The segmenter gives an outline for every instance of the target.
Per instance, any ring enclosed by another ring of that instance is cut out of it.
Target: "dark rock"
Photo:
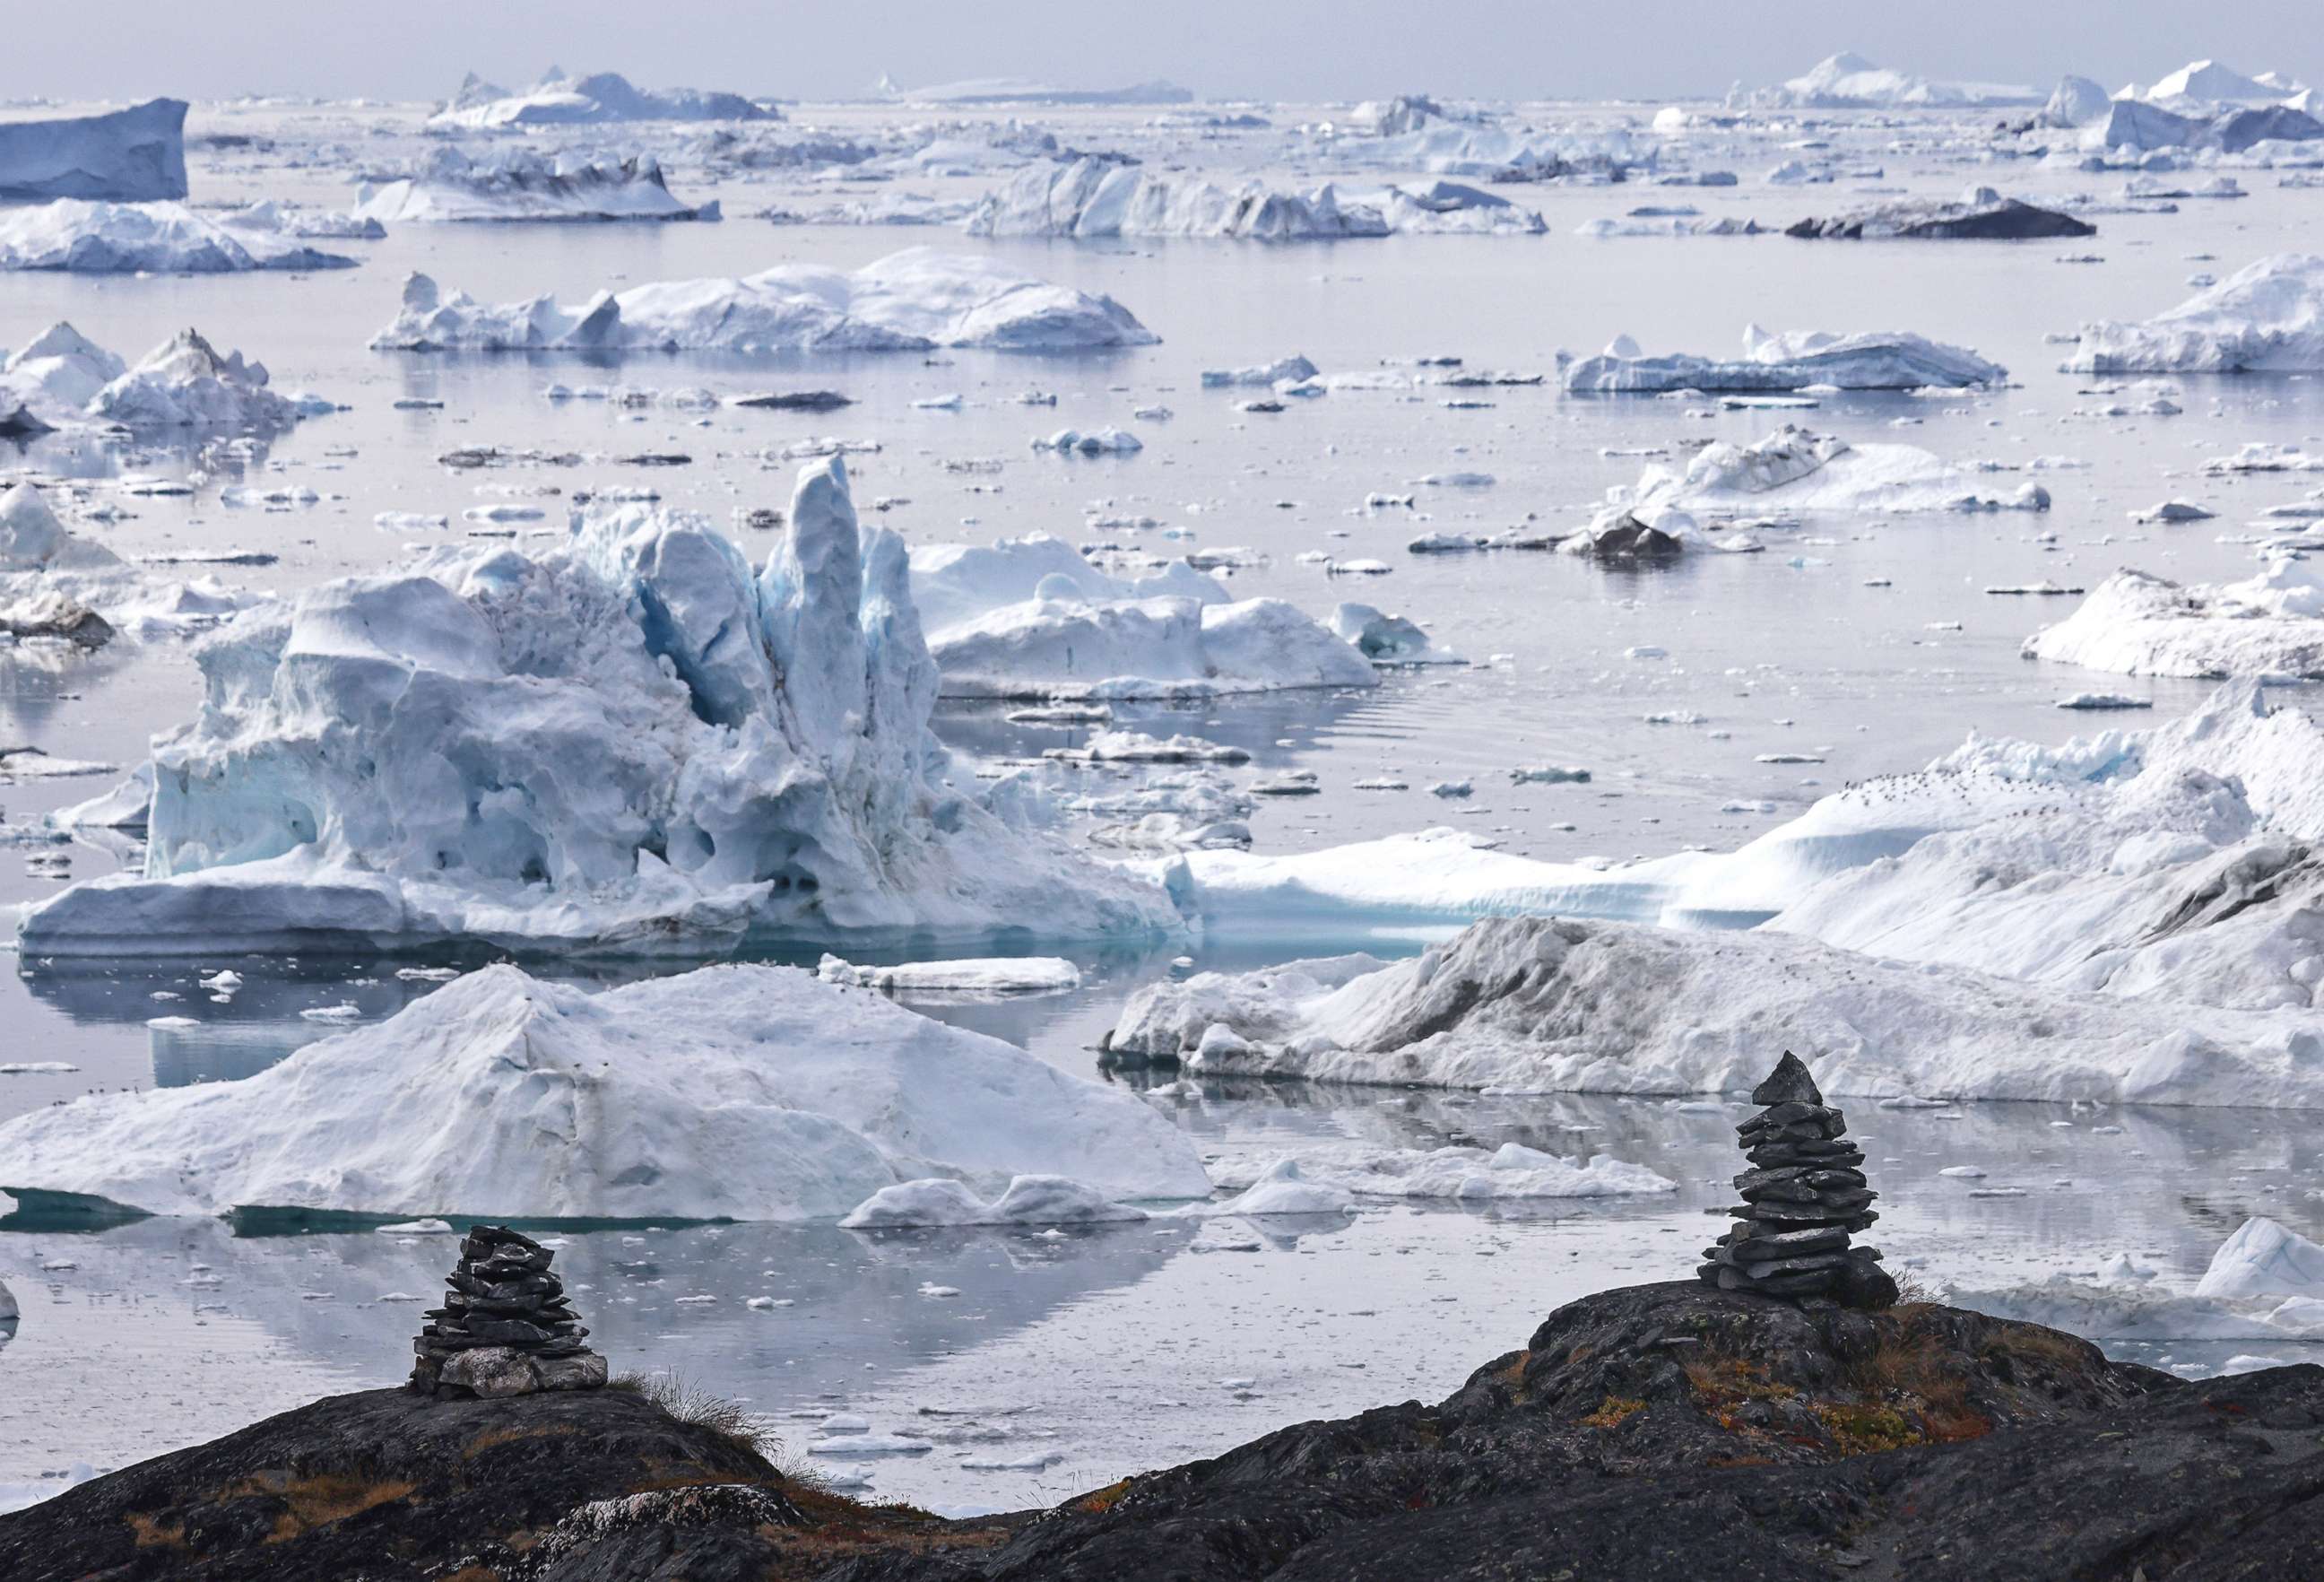
[[[1784,1106],[1794,1104],[1821,1106],[1822,1096],[1807,1068],[1794,1054],[1787,1050],[1769,1076],[1756,1087],[1751,1093],[1751,1102],[1764,1106]]]
[[[447,1277],[446,1305],[426,1311],[427,1322],[416,1340],[411,1388],[434,1394],[502,1397],[540,1391],[600,1389],[608,1380],[606,1361],[583,1344],[589,1332],[564,1296],[561,1281],[549,1270],[553,1253],[505,1226],[477,1226],[461,1241],[459,1263]]]
[[[1834,1300],[1853,1306],[1895,1301],[1896,1287],[1877,1270],[1877,1252],[1858,1258],[1849,1249],[1850,1234],[1867,1228],[1878,1216],[1868,1207],[1877,1198],[1860,1170],[1861,1152],[1840,1141],[1845,1132],[1844,1112],[1822,1103],[1822,1096],[1804,1064],[1787,1050],[1774,1071],[1753,1090],[1753,1101],[1767,1106],[1736,1128],[1752,1167],[1733,1178],[1744,1203],[1726,1212],[1739,1222],[1705,1253],[1697,1278],[1723,1291],[1754,1291],[1764,1295]]]
[[[1597,558],[1620,560],[1658,560],[1676,558],[1684,552],[1681,540],[1626,513],[1616,522],[1591,533],[1589,552]]]
[[[826,390],[770,393],[737,398],[732,404],[740,407],[769,410],[819,412],[838,410],[853,404],[853,399],[836,392]]]
[[[1802,219],[1785,229],[1785,236],[1797,238],[1852,239],[1973,239],[2012,240],[2089,236],[2097,234],[2097,227],[2070,215],[1998,196],[1989,189],[1979,189],[1963,202],[1902,202],[1855,214]]]

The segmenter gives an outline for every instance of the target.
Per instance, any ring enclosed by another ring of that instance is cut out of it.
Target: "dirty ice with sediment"
[[[15,967],[0,988],[0,1510],[332,1389],[388,1381],[443,1252],[434,1222],[502,1216],[553,1234],[608,1352],[651,1355],[752,1406],[848,1485],[954,1511],[1020,1509],[1326,1411],[1356,1372],[1382,1401],[1450,1388],[1444,1328],[1513,1333],[1553,1300],[1678,1272],[1730,1169],[1742,1094],[1788,1048],[1853,1112],[1900,1272],[2184,1374],[2324,1355],[2324,1170],[2305,1134],[2324,1101],[2324,125],[2298,60],[2153,61],[2151,82],[1959,82],[1844,53],[1712,101],[1483,104],[1413,91],[1339,105],[1221,101],[1168,85],[973,80],[808,102],[551,68],[529,88],[448,73],[438,103],[246,100],[11,107],[0,138],[0,885]]]

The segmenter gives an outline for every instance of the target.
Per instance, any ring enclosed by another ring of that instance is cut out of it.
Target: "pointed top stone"
[[[1786,1050],[1776,1068],[1751,1093],[1751,1102],[1765,1107],[1793,1102],[1821,1105],[1822,1096],[1805,1065],[1794,1054]]]

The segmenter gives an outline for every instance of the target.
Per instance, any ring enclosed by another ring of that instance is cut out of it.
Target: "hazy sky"
[[[1499,97],[1699,96],[1779,80],[1843,48],[1923,76],[2048,84],[2068,70],[2116,86],[2155,79],[2190,59],[2213,55],[2247,73],[2324,74],[2319,0],[2241,0],[2194,7],[2166,0],[1971,0],[1906,5],[1895,0],[1800,0],[1777,6],[1697,0],[853,0],[851,4],[690,0],[113,0],[91,7],[18,0],[7,5],[0,97],[219,97],[255,91],[441,98],[470,68],[511,87],[529,84],[546,65],[622,71],[644,87],[692,86],[807,98],[855,96],[884,70],[907,86],[1006,74],[1086,87],[1168,77],[1206,97],[1351,98],[1403,91]]]

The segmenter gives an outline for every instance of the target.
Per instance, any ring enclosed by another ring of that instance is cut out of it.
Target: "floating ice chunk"
[[[1113,1201],[1103,1190],[1057,1175],[1019,1175],[998,1196],[988,1201],[962,1181],[947,1179],[916,1180],[884,1187],[857,1206],[839,1222],[844,1228],[861,1229],[1003,1225],[1040,1225],[1117,1223],[1145,1219],[1147,1211]]]
[[[908,997],[930,995],[980,997],[1065,993],[1079,986],[1082,976],[1073,962],[1056,958],[991,958],[908,963],[887,966],[860,966],[826,953],[816,968],[816,976],[825,982],[862,987]]]
[[[1612,351],[1572,364],[1563,381],[1568,393],[1648,393],[1690,389],[1706,391],[1794,391],[1815,385],[1849,389],[1908,389],[1932,386],[1997,385],[2006,380],[2007,370],[1967,350],[1901,331],[1880,331],[1839,336],[1812,331],[1770,337],[1753,326],[1745,334],[1746,356],[1740,360],[1718,360],[1689,356],[1646,356],[1633,347],[1627,356]]]
[[[930,643],[945,696],[1061,698],[1192,698],[1303,688],[1377,686],[1375,669],[1356,649],[1286,602],[1263,598],[1207,605],[1185,597],[1102,601],[1038,599],[990,611],[932,634]]]
[[[1306,1180],[1297,1161],[1282,1158],[1262,1170],[1255,1180],[1225,1202],[1194,1206],[1196,1211],[1207,1215],[1257,1217],[1323,1215],[1344,1215],[1354,1210],[1354,1194],[1343,1184]]]
[[[161,744],[145,873],[99,878],[45,900],[23,928],[48,952],[185,953],[453,937],[623,952],[715,948],[752,930],[836,942],[855,930],[913,929],[961,939],[1038,916],[1060,938],[1176,926],[1158,893],[1004,824],[942,782],[942,753],[927,727],[939,680],[919,632],[902,542],[886,530],[860,531],[837,458],[802,468],[784,532],[760,571],[702,519],[640,505],[583,515],[563,545],[432,550],[408,570],[325,583],[264,614],[246,613],[201,654],[208,696],[199,720]],[[1354,651],[1308,622],[1315,641],[1372,679]],[[1258,630],[1250,646],[1269,650],[1280,633]]]
[[[184,101],[160,97],[123,110],[87,116],[0,121],[0,203],[42,202],[60,199],[137,202],[183,199],[189,192],[183,147],[183,123],[189,106]]]
[[[375,350],[709,350],[735,352],[924,350],[945,347],[1031,351],[1066,351],[1155,344],[1157,338],[1112,299],[1028,279],[997,259],[941,254],[924,248],[898,253],[849,273],[796,264],[741,278],[655,282],[599,294],[572,308],[548,298],[488,306],[456,291],[446,296],[426,274],[409,277],[397,318],[371,340]]]
[[[1314,365],[1304,356],[1296,354],[1268,364],[1224,369],[1204,370],[1199,377],[1203,387],[1271,386],[1280,382],[1298,382],[1314,377],[1318,372]]]
[[[1238,238],[1268,242],[1383,236],[1392,234],[1538,234],[1546,227],[1540,215],[1480,189],[1443,181],[1409,189],[1397,186],[1344,195],[1330,182],[1305,194],[1274,188],[1255,178],[1230,190],[1196,175],[1087,156],[1074,162],[1032,166],[985,198],[965,223],[970,235],[993,236]]]
[[[2246,1220],[2217,1250],[2194,1294],[2206,1298],[2293,1297],[2324,1299],[2324,1247],[2298,1235],[2273,1218],[2256,1217]]]
[[[470,73],[453,96],[430,116],[429,125],[447,129],[515,130],[540,126],[661,121],[771,121],[782,119],[780,110],[735,93],[683,88],[662,90],[640,90],[618,73],[604,72],[570,79],[554,69],[529,91],[514,95]]]
[[[0,1124],[5,1185],[78,1194],[158,1214],[213,1214],[241,1207],[401,1216],[799,1220],[838,1217],[883,1188],[944,1171],[982,1190],[999,1191],[1024,1171],[1053,1171],[1111,1197],[1192,1197],[1209,1189],[1190,1142],[1136,1096],[1069,1076],[1001,1041],[943,1025],[868,993],[827,985],[788,967],[714,967],[592,994],[497,965],[463,976],[380,1023],[305,1047],[279,1065],[239,1081],[93,1096]],[[439,1100],[448,1091],[466,1096],[448,1112]]]
[[[304,415],[287,399],[269,388],[269,374],[263,365],[245,362],[239,351],[222,356],[198,331],[184,330],[101,389],[88,404],[90,416],[138,431],[196,427],[262,432],[290,428]]]
[[[216,273],[265,270],[309,270],[355,266],[356,259],[312,248],[295,238],[243,225],[229,226],[171,201],[140,205],[60,199],[49,204],[0,212],[0,271],[56,271],[84,273]]]
[[[125,563],[103,545],[69,532],[51,509],[41,489],[30,483],[16,483],[0,494],[0,574],[120,568]]]
[[[2197,677],[2324,677],[2324,585],[2314,562],[2280,558],[2242,583],[2182,585],[2133,569],[2119,571],[2094,588],[2070,615],[2025,639],[2024,655],[2124,674]]]
[[[1463,662],[1456,655],[1436,649],[1425,630],[1404,616],[1388,615],[1367,604],[1343,603],[1335,606],[1328,623],[1333,631],[1376,664],[1390,666]]]
[[[634,156],[617,162],[553,157],[528,149],[500,150],[482,160],[456,148],[437,147],[414,174],[381,181],[367,181],[358,189],[354,213],[364,219],[392,224],[513,221],[686,221],[719,219],[718,203],[687,204],[669,192],[659,162],[649,157]]]
[[[2294,372],[2324,369],[2324,255],[2284,253],[2265,256],[2174,307],[2144,321],[2102,320],[2082,324],[2067,368],[2086,373],[2177,372]]]
[[[1067,454],[1094,455],[1135,453],[1144,449],[1142,442],[1135,435],[1113,426],[1108,426],[1101,430],[1086,431],[1063,428],[1045,439],[1037,439],[1031,442],[1033,449]]]
[[[1904,444],[1878,443],[1858,446],[1788,425],[1746,447],[1717,441],[1696,452],[1681,470],[1659,463],[1647,466],[1637,485],[1609,492],[1609,508],[1593,526],[1593,534],[1619,524],[1625,516],[1657,525],[1672,512],[1712,518],[1810,513],[2043,511],[2052,504],[2047,489],[2030,483],[2005,496],[1980,493],[1973,476],[1925,450]]]

